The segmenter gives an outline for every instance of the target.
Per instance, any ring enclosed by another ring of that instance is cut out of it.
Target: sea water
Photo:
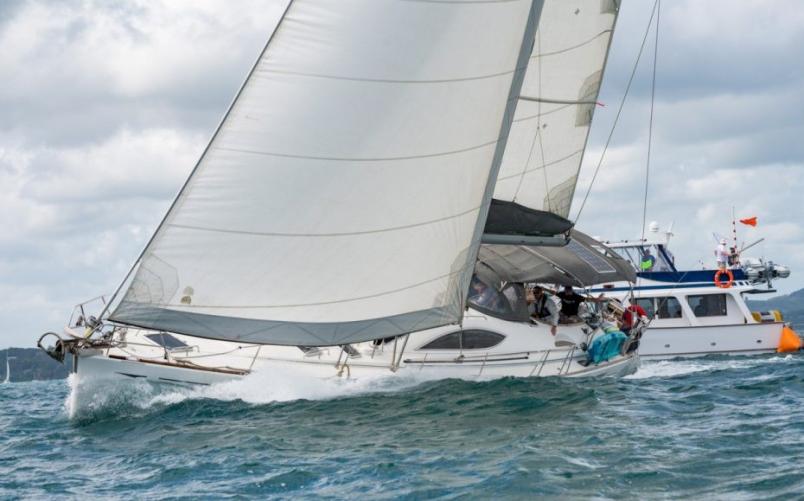
[[[101,386],[86,401],[78,402],[68,380],[0,385],[0,498],[92,498],[117,499],[254,497],[259,498],[472,499],[552,497],[559,498],[626,498],[789,499],[804,498],[804,355],[748,358],[715,358],[645,363],[636,374],[624,379],[585,380],[508,378],[477,382],[454,380],[428,381],[395,376],[355,381],[319,381],[288,373],[258,374],[241,381],[195,390],[176,388],[161,392],[138,380],[120,387]]]

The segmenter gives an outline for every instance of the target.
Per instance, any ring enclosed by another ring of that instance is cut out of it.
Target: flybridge
[[[634,240],[609,241],[598,239],[605,245],[634,266],[638,272],[677,272],[674,257],[668,247],[669,241],[673,234],[670,228],[664,233],[659,232],[658,224],[654,222],[650,227],[650,231],[645,238]]]

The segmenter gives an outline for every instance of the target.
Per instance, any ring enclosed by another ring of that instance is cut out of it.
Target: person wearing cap
[[[531,313],[531,317],[546,323],[551,326],[550,330],[552,335],[556,335],[560,316],[559,308],[556,301],[552,295],[547,294],[543,288],[536,285],[528,296],[529,310]]]
[[[577,293],[575,291],[571,285],[565,285],[563,290],[555,295],[561,301],[560,316],[561,323],[568,323],[578,321],[579,308],[581,304],[587,301],[595,303],[605,302],[606,300],[602,293],[597,297],[587,297]]]
[[[718,246],[715,251],[715,254],[718,268],[722,270],[726,270],[728,266],[729,257],[730,253],[727,247],[727,242],[725,238],[722,238]]]

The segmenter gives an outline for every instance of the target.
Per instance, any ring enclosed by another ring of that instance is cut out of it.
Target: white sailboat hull
[[[559,373],[565,360],[556,360],[543,364],[539,360],[521,363],[496,364],[468,363],[461,366],[437,366],[433,364],[416,368],[412,367],[401,368],[394,374],[419,373],[429,379],[492,379],[502,377],[546,377],[550,376],[573,377],[620,377],[634,373],[639,367],[639,357],[634,354],[597,365],[583,367],[574,360]],[[80,356],[76,374],[79,380],[100,380],[109,378],[117,380],[140,380],[162,385],[205,386],[241,379],[247,375],[224,374],[177,366],[158,366],[135,360],[122,360],[100,355]],[[280,369],[286,366],[322,379],[340,377],[332,364],[277,361],[260,366]],[[340,376],[354,378],[384,374],[391,374],[387,367],[352,364],[348,375]]]
[[[185,344],[179,351],[166,349],[152,341],[153,331],[130,329],[106,348],[78,349],[75,370],[78,382],[105,379],[141,381],[163,385],[210,385],[244,378],[253,373],[290,369],[294,373],[324,379],[336,377],[356,379],[380,375],[400,375],[419,374],[428,379],[453,378],[470,379],[489,379],[501,377],[584,377],[621,376],[636,372],[639,362],[638,354],[619,355],[599,364],[586,364],[587,354],[576,345],[564,344],[556,347],[556,340],[571,338],[589,340],[581,325],[559,327],[559,337],[553,336],[546,325],[510,322],[478,314],[472,314],[465,317],[463,329],[496,333],[504,336],[503,342],[487,349],[427,349],[426,344],[461,329],[454,325],[413,333],[379,345],[369,342],[352,345],[352,356],[340,346],[316,348],[305,352],[297,347],[243,344],[195,338],[173,334],[169,335]]]

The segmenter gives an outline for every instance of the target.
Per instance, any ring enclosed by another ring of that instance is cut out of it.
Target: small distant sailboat
[[[445,376],[591,376],[624,374],[637,370],[638,356],[623,346],[601,359],[588,355],[604,336],[601,311],[590,311],[585,320],[560,327],[558,335],[529,316],[525,285],[535,283],[581,286],[636,277],[626,261],[575,229],[567,219],[619,8],[617,0],[520,0],[501,2],[436,2],[292,0],[200,159],[159,227],[117,292],[94,319],[81,311],[51,349],[38,344],[56,359],[73,352],[73,369],[80,377],[107,376],[171,383],[212,384],[265,368],[290,367],[323,377],[406,371],[429,372]]]
[[[6,352],[6,369],[5,378],[3,382],[3,384],[9,384],[11,381],[10,360],[17,358],[15,357],[10,357],[8,356],[8,352]]]

